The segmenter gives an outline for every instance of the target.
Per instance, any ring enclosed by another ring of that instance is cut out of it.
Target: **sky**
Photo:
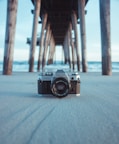
[[[32,6],[31,0],[19,0],[18,3],[19,3],[18,8],[17,18],[16,33],[15,37],[14,56],[14,60],[28,60],[29,58],[29,51],[30,47],[26,42],[27,37],[31,37],[32,32],[33,16],[31,13],[32,8],[33,10],[33,4]],[[87,60],[90,61],[101,61],[101,45],[100,26],[99,6],[99,0],[89,0],[89,1],[85,9],[87,10],[86,21],[86,28],[87,56]],[[111,2],[111,45],[112,57],[112,61],[117,61],[119,62],[119,22],[118,16],[119,12],[119,0],[110,0]],[[0,61],[3,61],[4,51],[5,29],[6,29],[6,18],[7,4],[7,0],[0,0]],[[62,58],[61,47],[57,47],[56,58],[57,56],[60,60]],[[39,47],[36,47],[35,59],[37,60],[38,56],[38,51]],[[40,24],[38,28],[38,32],[39,34],[41,29],[41,25]],[[79,36],[79,45],[80,43],[80,34]],[[79,29],[79,24],[78,27]]]

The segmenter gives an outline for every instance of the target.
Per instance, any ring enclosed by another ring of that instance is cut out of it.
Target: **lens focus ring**
[[[53,94],[54,95],[59,97],[63,97],[67,95],[68,95],[69,91],[69,86],[70,88],[69,81],[68,83],[67,79],[63,78],[59,77],[61,78],[56,78],[52,81],[51,86],[51,90]]]

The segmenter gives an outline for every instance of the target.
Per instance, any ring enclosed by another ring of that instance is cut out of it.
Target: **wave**
[[[29,67],[28,61],[14,61],[13,64],[13,71],[17,71],[22,72],[20,71],[27,72]],[[88,71],[91,72],[101,72],[102,67],[101,62],[91,61],[89,62],[88,63]],[[119,62],[112,62],[112,72],[119,72]],[[55,67],[56,65],[57,67],[62,66],[63,62],[64,61],[55,61],[54,63]],[[34,64],[34,71],[37,71],[37,61],[35,61]],[[3,67],[3,63],[4,62],[0,61],[0,71],[2,71]],[[64,64],[63,67],[65,66]]]

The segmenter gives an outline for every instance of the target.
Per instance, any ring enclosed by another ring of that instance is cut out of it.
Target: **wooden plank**
[[[11,75],[12,73],[13,56],[14,50],[14,42],[15,36],[16,24],[17,10],[18,4],[18,0],[8,0],[7,3],[7,17],[6,28],[5,43],[4,55],[3,70],[3,74],[7,75]]]

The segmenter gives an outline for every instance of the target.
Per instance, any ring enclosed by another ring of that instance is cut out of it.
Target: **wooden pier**
[[[31,0],[34,6],[34,10],[32,12],[34,16],[33,21],[32,36],[30,41],[27,42],[30,44],[29,67],[29,72],[34,72],[34,64],[35,50],[37,43],[39,46],[39,50],[38,63],[37,70],[43,69],[46,64],[52,64],[53,62],[54,54],[57,46],[61,45],[64,53],[64,63],[68,63],[71,69],[74,69],[76,65],[78,71],[80,71],[80,64],[82,61],[82,72],[88,72],[87,59],[87,54],[86,37],[85,14],[86,14],[85,7],[88,3],[89,0],[69,0],[68,2],[65,0],[48,0],[50,1],[44,0]],[[110,22],[110,0],[99,0],[100,6],[100,16],[101,34],[102,56],[102,75],[112,75],[111,62],[111,57]],[[14,46],[15,30],[16,26],[17,10],[18,0],[7,0],[8,2],[6,31],[5,46],[4,55],[3,74],[7,75],[12,74],[12,68],[13,56]],[[39,39],[37,39],[37,30],[39,22],[39,16],[41,19],[41,23],[42,25],[41,30],[41,34]],[[81,43],[79,45],[79,37],[77,25],[78,23],[80,30]],[[80,51],[80,46],[81,48],[81,54]],[[48,58],[45,56],[48,55]]]

